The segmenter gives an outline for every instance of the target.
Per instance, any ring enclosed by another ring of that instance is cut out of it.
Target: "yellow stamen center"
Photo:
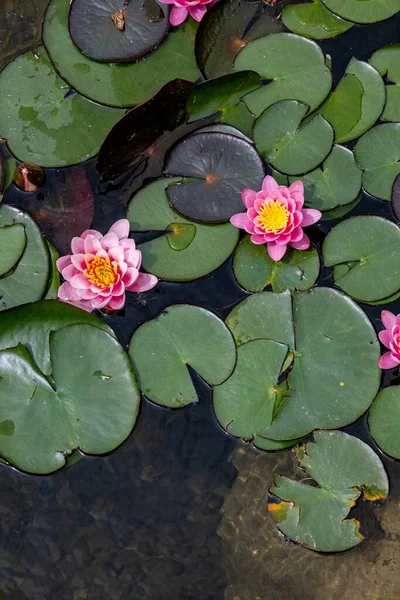
[[[263,228],[266,233],[276,233],[281,230],[287,225],[289,218],[289,213],[286,207],[278,200],[272,200],[272,201],[264,203],[258,212],[258,216],[256,218],[256,224]]]
[[[118,278],[118,273],[117,269],[118,265],[117,261],[111,262],[109,258],[103,258],[96,255],[90,262],[86,262],[87,269],[83,273],[90,283],[94,284],[102,288],[106,288],[114,284]]]

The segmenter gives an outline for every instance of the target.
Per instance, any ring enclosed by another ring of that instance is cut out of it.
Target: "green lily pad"
[[[283,440],[279,441],[273,440],[268,439],[261,436],[256,436],[253,442],[253,446],[259,450],[263,450],[268,452],[284,450],[292,447],[299,443],[303,442],[307,438],[305,437],[299,438],[291,440]]]
[[[222,114],[221,122],[226,124],[228,126],[230,125],[244,133],[247,137],[252,138],[254,123],[256,118],[248,109],[243,100],[236,105],[229,108]]]
[[[168,178],[155,181],[144,187],[134,195],[128,207],[127,217],[133,231],[157,231],[165,234],[139,245],[143,258],[142,264],[144,269],[162,279],[170,281],[189,281],[204,276],[219,267],[233,252],[239,237],[239,230],[228,223],[220,225],[206,225],[192,222],[177,214],[169,205],[166,193],[167,186],[181,182],[181,178]],[[182,249],[181,225],[186,225],[186,235],[189,231],[191,236],[195,227],[195,234],[190,244]],[[174,234],[173,228],[177,223],[180,229]],[[175,248],[178,244],[180,249]]]
[[[15,268],[11,272],[0,279],[0,311],[40,299],[44,294],[50,271],[50,265],[49,254],[44,237],[33,219],[26,213],[3,203],[0,207],[0,228],[18,224],[23,227],[26,238],[26,244]]]
[[[362,197],[361,193],[354,201],[350,203],[343,206],[337,206],[336,208],[327,211],[322,214],[321,221],[327,221],[339,219],[345,216],[351,212],[355,208],[360,204]]]
[[[69,2],[64,0],[51,0],[46,13],[43,29],[43,42],[58,73],[75,90],[94,101],[105,105],[121,107],[134,106],[152,97],[163,85],[176,78],[195,82],[200,76],[194,56],[194,41],[198,24],[191,18],[181,27],[172,29],[157,50],[134,63],[128,64],[106,64],[91,60],[82,54],[77,48],[70,37],[68,27]]]
[[[327,10],[320,0],[312,0],[312,3],[302,4],[291,4],[284,7],[282,13],[282,21],[286,28],[295,33],[307,37],[318,40],[333,38],[349,30],[354,24],[344,20]]]
[[[288,351],[288,346],[270,340],[258,339],[238,347],[236,367],[231,376],[222,384],[213,389],[213,406],[216,417],[221,426],[227,433],[246,439],[251,439],[264,430],[271,424],[275,405],[277,398],[277,381]]]
[[[346,0],[344,3],[343,0],[322,0],[326,7],[335,14],[343,18],[356,23],[373,23],[387,19],[397,13],[400,9],[400,0]]]
[[[328,233],[322,248],[324,264],[329,267],[333,267],[333,277],[336,285],[352,297],[361,301],[374,302],[381,299],[387,298],[400,290],[400,230],[397,225],[386,219],[376,216],[361,215],[345,220],[338,224]]]
[[[167,235],[166,233],[167,240],[170,246],[174,250],[183,250],[187,248],[192,242],[196,234],[196,227],[194,224],[182,223],[174,223],[176,222],[170,224],[167,228]]]
[[[241,50],[234,63],[235,70],[254,70],[265,79],[272,80],[272,82],[246,96],[245,102],[250,111],[258,117],[266,108],[279,101],[288,99],[300,101],[307,105],[310,112],[319,106],[329,93],[332,83],[332,78],[330,70],[325,64],[325,58],[323,52],[315,42],[293,34],[285,33],[278,33],[269,35],[251,42]]]
[[[57,268],[56,263],[60,255],[54,246],[47,241],[47,246],[49,251],[50,259],[50,273],[45,292],[44,297],[45,300],[57,299],[58,295],[58,290],[60,286],[60,274]]]
[[[253,71],[239,71],[206,81],[195,86],[190,93],[186,105],[186,110],[189,117],[188,122],[192,122],[218,113],[223,117],[224,113],[233,107],[237,106],[241,99],[247,94],[259,88],[262,84],[261,77]]]
[[[360,531],[360,521],[346,518],[362,493],[365,500],[370,501],[386,499],[389,491],[389,482],[382,462],[369,446],[357,438],[342,432],[320,431],[315,433],[314,442],[310,442],[295,451],[299,464],[319,486],[312,485],[277,475],[269,492],[275,496],[268,499],[268,510],[279,530],[292,540],[312,550],[323,552],[337,552],[346,550],[359,544],[366,538]]]
[[[385,76],[389,84],[385,86],[386,92],[386,104],[381,119],[385,121],[400,122],[400,44],[394,44],[381,48],[375,52],[370,59],[370,64],[377,69],[382,76]]]
[[[66,457],[78,448],[83,452],[91,454],[104,454],[116,448],[128,437],[135,423],[138,412],[140,397],[133,371],[128,358],[123,349],[115,338],[97,327],[82,324],[68,326],[50,334],[49,346],[51,365],[51,377],[47,378],[37,366],[27,348],[21,345],[0,351],[0,423],[9,420],[13,422],[13,432],[6,436],[0,434],[0,455],[10,463],[30,473],[47,474],[57,470],[66,464]]]
[[[23,254],[26,244],[26,237],[24,225],[18,222],[17,224],[0,227],[0,278],[8,272],[14,267]]]
[[[255,339],[270,339],[287,345],[294,353],[293,367],[281,384],[286,386],[274,416],[273,424],[260,433],[262,437],[275,440],[287,440],[301,437],[318,428],[338,428],[353,422],[367,410],[374,398],[379,386],[380,372],[377,365],[380,354],[380,348],[374,329],[363,311],[351,300],[335,290],[319,287],[306,292],[295,293],[292,300],[289,292],[282,294],[262,292],[245,299],[231,312],[226,321],[239,345]],[[249,381],[249,393],[254,382]]]
[[[108,131],[124,113],[120,110],[99,106],[76,94],[68,94],[69,87],[56,73],[44,48],[39,46],[36,53],[29,51],[13,60],[0,74],[0,135],[6,139],[10,150],[21,162],[31,162],[46,167],[54,167],[70,165],[83,161],[97,153]]]
[[[210,385],[218,385],[227,379],[233,371],[236,361],[236,353],[235,344],[231,334],[223,322],[214,314],[200,307],[182,304],[168,307],[156,318],[140,326],[134,333],[129,346],[129,354],[137,374],[141,391],[152,401],[163,406],[179,408],[199,400],[190,376],[188,365],[193,369]]]
[[[359,195],[361,188],[362,173],[356,164],[353,154],[349,149],[337,145],[333,147],[332,151],[320,167],[300,178],[304,185],[305,189],[305,203],[307,207],[313,208],[323,211],[331,210],[339,206],[344,206],[353,202]],[[290,184],[299,178],[290,177]]]
[[[332,147],[334,134],[331,125],[320,115],[316,115],[304,124],[302,121],[306,115],[308,110],[307,106],[294,100],[287,100],[276,103],[265,110],[257,120],[254,127],[254,140],[257,149],[268,162],[276,169],[282,173],[293,175],[307,173],[323,162],[330,152]]]
[[[372,195],[384,200],[390,200],[394,181],[400,172],[400,124],[394,123],[388,123],[376,126],[365,134],[357,143],[355,149],[355,158],[358,165],[364,171],[363,176],[363,186],[366,191]]]
[[[8,180],[8,171],[4,159],[2,155],[0,155],[0,203],[2,199],[2,195],[7,186]]]
[[[320,270],[320,262],[317,250],[313,248],[303,251],[289,249],[283,258],[277,262],[273,261],[269,256],[265,245],[257,245],[252,243],[248,235],[241,240],[234,255],[233,268],[235,277],[239,284],[246,290],[254,292],[262,291],[266,286],[271,285],[273,292],[281,292],[287,290],[305,290],[311,288],[317,280]]]
[[[369,428],[372,436],[380,448],[387,454],[397,459],[400,459],[400,386],[391,386],[384,389],[377,395],[369,411]]]

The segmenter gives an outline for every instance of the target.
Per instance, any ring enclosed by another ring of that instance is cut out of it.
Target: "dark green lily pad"
[[[279,530],[292,540],[312,550],[323,552],[339,552],[354,547],[364,540],[365,536],[361,533],[359,520],[346,518],[362,493],[366,501],[382,500],[387,498],[389,487],[388,479],[382,462],[369,446],[357,438],[342,432],[318,431],[314,437],[314,441],[296,449],[296,456],[300,465],[319,486],[311,485],[279,475],[275,477],[268,502],[268,510]]]
[[[146,270],[162,279],[170,281],[190,281],[206,275],[220,266],[233,252],[239,237],[239,230],[228,223],[220,225],[204,225],[187,220],[173,210],[168,203],[166,192],[167,186],[179,183],[182,179],[176,178],[165,178],[151,183],[140,190],[134,195],[128,207],[127,217],[133,231],[150,231],[161,232],[165,234],[139,245],[143,258],[142,265]],[[195,227],[195,234],[189,244],[182,248],[182,225],[185,225],[187,242]]]
[[[260,76],[253,71],[240,71],[228,74],[199,84],[193,88],[187,100],[186,109],[189,116],[189,122],[195,121],[218,113],[222,118],[224,113],[233,107],[237,106],[242,98],[247,94],[259,88],[262,84],[262,80]]]
[[[226,124],[232,126],[236,128],[242,132],[248,137],[252,138],[253,129],[256,118],[248,109],[243,100],[235,106],[229,108],[223,113],[221,121]]]
[[[129,346],[129,354],[137,374],[141,391],[152,401],[163,406],[179,408],[199,400],[190,376],[188,365],[193,369],[210,385],[218,385],[227,379],[233,371],[236,361],[236,348],[231,334],[223,322],[214,314],[200,307],[182,304],[168,307],[156,318],[140,326],[134,333]]]
[[[391,199],[392,208],[395,215],[398,220],[400,220],[400,173],[396,178],[393,185]]]
[[[17,224],[0,227],[0,277],[3,276],[13,268],[21,257],[25,249],[26,241],[25,226],[21,223],[15,223]]]
[[[308,106],[294,100],[285,100],[270,106],[257,120],[254,127],[254,139],[256,147],[263,157],[276,169],[282,173],[293,175],[298,175],[309,172],[314,169],[325,160],[332,148],[334,135],[332,127],[322,116],[318,114],[305,123],[301,123],[308,111]]]
[[[165,171],[167,175],[195,178],[195,181],[184,182],[168,187],[167,194],[172,207],[187,218],[202,222],[217,223],[228,221],[233,214],[244,211],[241,192],[244,188],[260,189],[265,172],[263,162],[254,147],[244,140],[234,136],[218,133],[199,133],[190,136],[175,146],[167,157]]]
[[[397,459],[400,459],[400,386],[390,386],[382,390],[375,399],[369,411],[369,428],[372,436],[383,452]]]
[[[358,23],[373,23],[387,19],[392,16],[400,10],[400,4],[399,0],[345,0],[322,0],[326,7],[335,14],[345,19]]]
[[[390,200],[394,181],[400,172],[400,124],[394,123],[388,123],[376,126],[365,134],[357,143],[355,149],[355,158],[358,165],[364,171],[363,176],[363,186],[366,191],[372,195],[384,200]]]
[[[256,436],[253,442],[253,446],[259,450],[263,450],[268,452],[284,450],[292,447],[299,443],[303,442],[307,438],[305,437],[299,438],[291,440],[283,440],[279,441],[273,440],[268,439],[261,436]]]
[[[189,18],[182,27],[172,28],[167,37],[154,52],[132,64],[107,64],[91,60],[78,51],[69,34],[68,25],[69,3],[64,0],[51,0],[45,16],[43,31],[43,42],[58,73],[71,87],[92,100],[109,106],[130,107],[139,104],[152,96],[169,81],[178,78],[190,81],[196,81],[200,75],[194,56],[194,42],[198,23]]]
[[[261,291],[270,284],[274,292],[281,292],[287,290],[305,290],[311,288],[317,280],[320,269],[320,263],[317,250],[313,248],[303,251],[289,249],[283,258],[277,262],[273,261],[269,256],[265,245],[257,245],[252,243],[248,234],[241,241],[237,247],[234,257],[233,264],[234,275],[240,285],[248,291],[256,292]]]
[[[388,297],[400,290],[400,230],[397,225],[386,219],[376,216],[369,216],[363,215],[342,221],[331,230],[325,239],[322,250],[325,266],[333,267],[333,275],[335,284],[352,297],[361,301],[374,302]]]
[[[390,82],[386,86],[386,104],[381,119],[385,121],[400,122],[400,44],[393,44],[377,50],[372,56],[369,63],[377,69],[382,76],[386,76],[387,81]]]
[[[272,33],[276,33],[284,29],[279,17],[278,7],[274,8],[263,2],[244,2],[240,0],[231,0],[227,2],[219,2],[209,9],[201,21],[196,38],[195,52],[198,64],[206,78],[216,77],[233,71],[233,64],[236,56],[243,47],[253,40]]]
[[[58,290],[60,286],[60,274],[57,268],[56,263],[60,255],[54,246],[47,241],[47,246],[49,251],[50,259],[50,273],[45,292],[44,299],[48,300],[57,299],[58,295]]]
[[[0,311],[40,299],[44,294],[50,271],[50,260],[46,242],[39,228],[30,216],[26,213],[3,203],[0,207],[0,228],[17,224],[23,227],[26,240],[23,253],[16,266],[11,272],[0,279]]]
[[[339,219],[345,216],[351,212],[355,208],[360,204],[362,197],[361,193],[354,201],[350,203],[343,206],[337,206],[336,208],[327,211],[322,214],[321,221],[327,221]]]
[[[97,153],[104,138],[109,130],[124,113],[119,110],[97,105],[76,94],[68,94],[69,87],[55,72],[44,48],[39,46],[36,53],[29,51],[13,60],[0,74],[0,135],[6,139],[10,150],[21,162],[30,162],[46,167],[66,166],[83,161]]]
[[[6,167],[4,159],[2,155],[0,155],[0,203],[2,199],[2,195],[6,186],[6,173],[7,175]]]
[[[353,202],[359,195],[361,188],[362,171],[356,165],[353,154],[350,150],[341,146],[334,146],[331,152],[322,165],[313,171],[300,178],[305,186],[305,203],[307,207],[313,208],[323,211],[331,210],[339,206],[344,206]],[[298,178],[290,177],[290,183],[292,183]]]
[[[156,48],[165,36],[169,27],[167,6],[154,0],[132,0],[128,3],[124,3],[119,0],[72,0],[69,18],[69,26],[71,38],[80,51],[86,56],[94,60],[108,63],[115,62],[133,62]]]
[[[379,386],[380,372],[377,365],[380,354],[380,348],[374,329],[363,311],[352,301],[339,292],[328,288],[319,287],[306,292],[294,293],[292,303],[290,293],[278,294],[262,292],[245,299],[231,312],[226,321],[239,345],[255,339],[270,339],[287,345],[290,351],[294,351],[293,367],[281,384],[285,386],[271,426],[259,433],[262,437],[275,440],[287,440],[301,437],[318,428],[338,428],[353,422],[367,410],[374,398]],[[254,382],[249,380],[249,393]]]
[[[293,32],[303,36],[318,40],[333,38],[349,30],[354,24],[344,20],[327,10],[320,0],[312,0],[312,3],[302,4],[291,4],[284,7],[282,13],[282,21],[286,28]]]
[[[46,474],[57,470],[66,464],[66,457],[78,448],[82,451],[91,454],[104,454],[116,448],[128,437],[135,423],[138,412],[140,397],[133,371],[126,354],[116,339],[97,327],[83,324],[68,326],[50,334],[49,346],[51,365],[51,379],[47,378],[40,370],[26,347],[21,345],[0,351],[0,421],[12,420],[15,426],[12,435],[0,436],[0,454],[8,462],[28,472]],[[95,376],[102,372],[103,377]]]
[[[331,72],[325,64],[325,57],[321,49],[315,42],[293,34],[285,33],[276,33],[253,41],[241,50],[236,59],[234,65],[236,70],[242,70],[249,69],[257,71],[263,78],[272,81],[258,90],[246,96],[245,102],[251,112],[257,116],[261,114],[266,108],[279,101],[288,99],[300,101],[307,105],[310,112],[319,106],[329,93],[332,83]]]

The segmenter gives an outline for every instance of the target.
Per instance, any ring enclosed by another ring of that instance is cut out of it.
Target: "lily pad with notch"
[[[166,158],[165,173],[170,176],[178,176],[195,179],[167,187],[167,194],[172,207],[187,218],[206,223],[219,223],[228,221],[233,214],[243,211],[244,207],[241,197],[241,191],[245,188],[260,189],[265,172],[263,162],[254,147],[246,141],[235,136],[214,132],[216,133],[196,133],[176,145]]]
[[[370,64],[376,68],[382,76],[386,76],[387,85],[386,86],[386,102],[383,113],[381,117],[382,121],[400,122],[400,70],[399,66],[400,62],[400,44],[393,44],[379,49],[374,53],[370,59]]]
[[[166,35],[169,28],[168,9],[166,5],[154,0],[72,0],[69,17],[69,27],[71,38],[79,50],[86,56],[94,60],[107,63],[132,62],[140,58],[156,48]]]
[[[308,111],[308,106],[295,100],[285,100],[276,103],[265,110],[257,120],[254,127],[254,141],[257,149],[260,153],[274,168],[282,173],[290,175],[301,175],[314,169],[325,160],[332,148],[334,135],[331,125],[319,114],[302,123]]]
[[[368,421],[370,432],[375,441],[382,451],[393,458],[400,459],[400,386],[394,385],[385,388],[377,395],[370,409],[369,414]]]
[[[309,3],[303,4],[290,4],[284,7],[282,13],[282,21],[286,28],[295,33],[313,39],[320,40],[333,38],[348,31],[354,24],[335,15],[331,12],[322,4],[322,0],[313,0]]]
[[[154,319],[140,326],[134,333],[129,346],[129,354],[138,377],[140,389],[148,399],[162,406],[180,408],[199,400],[190,376],[188,365],[193,369],[210,385],[218,385],[227,379],[233,371],[236,361],[236,350],[234,341],[230,332],[223,322],[214,314],[202,308],[185,304],[170,306]]]
[[[359,439],[343,432],[319,431],[314,434],[314,441],[295,449],[295,453],[299,464],[316,483],[312,485],[277,475],[269,491],[271,495],[268,499],[268,511],[280,531],[293,541],[312,550],[322,552],[340,552],[356,546],[364,540],[365,536],[360,530],[360,522],[353,518],[347,518],[351,509],[362,494],[366,501],[385,500],[389,491],[389,482],[383,465],[380,459],[368,445]]]
[[[182,181],[180,178],[166,178],[157,180],[145,186],[134,195],[128,207],[127,217],[133,231],[148,232],[157,232],[159,236],[140,244],[139,248],[142,253],[142,266],[149,272],[164,280],[171,281],[190,281],[206,275],[220,266],[232,253],[237,243],[240,231],[229,223],[218,225],[210,225],[195,223],[184,218],[173,210],[168,202],[166,191],[170,185],[175,185]]]
[[[325,6],[333,13],[343,18],[353,22],[362,24],[375,23],[390,18],[400,10],[400,0],[346,0],[344,3],[343,0],[322,0]]]
[[[22,223],[18,223],[11,225],[7,225],[0,227],[0,278],[9,272],[14,267],[21,257],[25,249],[27,238],[26,240],[25,228]]]

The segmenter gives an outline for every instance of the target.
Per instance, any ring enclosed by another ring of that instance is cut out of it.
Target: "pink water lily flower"
[[[172,26],[177,26],[184,22],[188,15],[188,14],[197,21],[201,21],[207,10],[206,4],[214,3],[214,0],[159,0],[166,4],[172,4],[174,5],[170,13],[169,21]]]
[[[379,368],[384,369],[390,369],[400,365],[400,315],[395,315],[389,311],[383,310],[381,314],[381,319],[385,329],[379,333],[379,338],[382,344],[390,350],[384,353],[381,357],[378,364]]]
[[[65,281],[60,287],[58,293],[58,299],[76,306],[90,312],[96,309],[105,309],[109,311],[121,310],[125,303],[125,291],[136,292],[144,292],[150,290],[157,284],[158,280],[155,276],[139,272],[142,258],[141,252],[137,250],[133,239],[129,239],[129,220],[121,219],[114,224],[105,236],[95,230],[87,230],[79,237],[73,237],[71,244],[72,255],[60,257],[57,261],[57,268]]]
[[[289,187],[279,185],[272,176],[265,176],[262,185],[262,190],[258,192],[247,188],[242,191],[242,200],[247,211],[233,215],[230,220],[233,225],[244,230],[249,233],[254,244],[266,244],[269,255],[273,260],[278,261],[283,257],[289,245],[298,250],[307,250],[310,245],[310,240],[303,230],[304,227],[314,224],[321,218],[321,212],[314,209],[303,208],[304,200],[304,186],[300,180],[295,182]]]

